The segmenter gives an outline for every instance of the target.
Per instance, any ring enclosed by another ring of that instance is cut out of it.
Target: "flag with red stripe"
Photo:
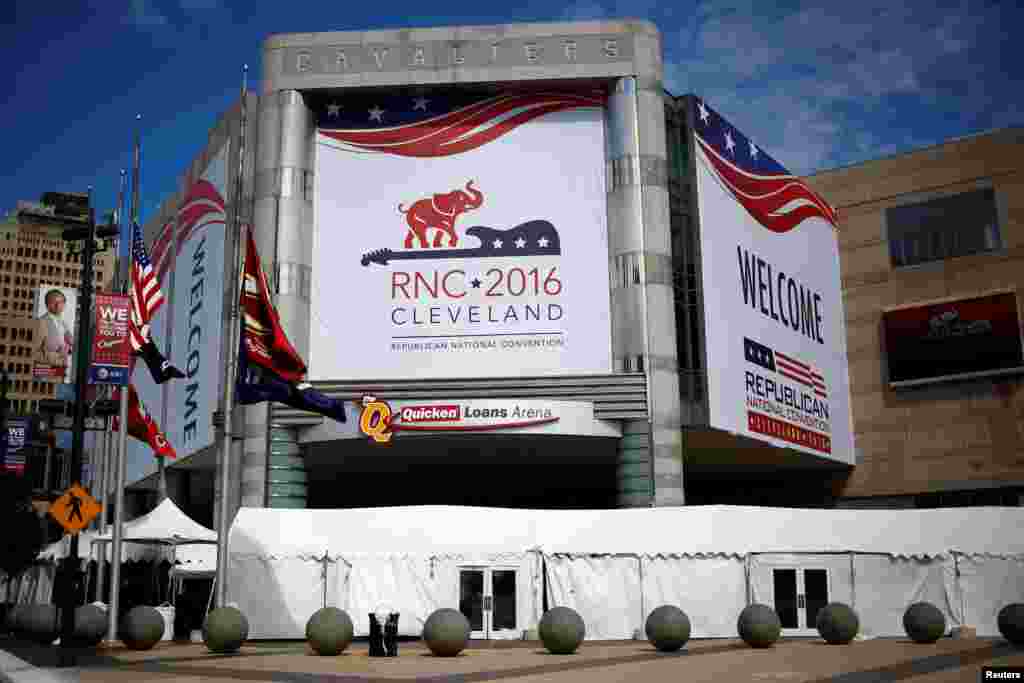
[[[782,375],[801,384],[811,390],[818,396],[822,398],[827,398],[827,388],[822,375],[810,365],[797,359],[776,351],[774,352],[776,369]]]
[[[132,254],[130,270],[129,291],[131,306],[131,318],[129,326],[129,337],[133,351],[139,353],[147,343],[149,336],[148,326],[152,318],[164,301],[164,296],[161,290],[159,281],[145,248],[140,227],[136,222],[132,224]]]

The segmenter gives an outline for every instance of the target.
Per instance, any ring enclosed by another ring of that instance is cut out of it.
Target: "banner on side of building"
[[[73,382],[76,344],[76,328],[77,289],[43,284],[36,289],[34,317],[36,321],[36,331],[33,337],[33,379],[68,383]]]
[[[166,432],[167,440],[174,445],[178,456],[184,458],[212,444],[215,438],[211,415],[218,409],[223,370],[221,355],[225,277],[225,234],[228,143],[212,157],[202,176],[192,183],[178,212],[177,225],[177,253],[164,258],[168,270],[159,269],[162,285],[170,288],[172,277],[162,274],[173,269],[173,291],[169,307],[171,335],[169,360],[186,373],[186,377],[169,383]],[[161,415],[162,389],[148,381],[137,384],[138,395],[155,416]],[[167,249],[174,249],[173,242],[168,241]]]
[[[699,98],[693,98],[695,159],[707,359],[709,426],[848,464],[854,464],[845,327],[840,274],[836,212],[826,202]]]
[[[92,361],[89,368],[89,383],[123,385],[128,382],[132,351],[128,335],[128,328],[130,316],[130,298],[125,295],[107,294],[97,293],[95,297]]]
[[[17,474],[24,474],[26,461],[24,450],[27,440],[28,422],[27,418],[7,418],[7,430],[0,435],[0,469]]]
[[[923,305],[909,306],[887,311],[882,316],[890,387],[898,387],[969,377],[1024,372],[1024,362],[1017,297],[1012,291],[983,296]]]
[[[605,180],[604,96],[597,94],[546,93],[542,94],[454,95],[440,91],[417,97],[379,94],[347,96],[343,107],[324,102],[317,133],[316,200],[311,291],[309,378],[417,378],[597,374],[612,371],[609,272]]]

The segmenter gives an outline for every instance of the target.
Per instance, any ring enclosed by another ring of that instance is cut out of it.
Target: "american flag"
[[[793,356],[784,354],[748,337],[744,337],[744,354],[747,361],[757,365],[769,371],[777,373],[806,387],[822,398],[827,398],[827,387],[823,376],[809,364],[802,361]]]
[[[155,239],[153,249],[153,262],[158,278],[163,278],[174,262],[175,250],[175,231],[177,234],[177,249],[184,245],[193,234],[208,226],[214,225],[225,226],[226,221],[225,202],[215,185],[208,181],[201,179],[191,185],[175,219],[165,224]]]
[[[164,300],[159,281],[146,250],[139,224],[132,222],[132,258],[130,272],[130,283],[131,321],[129,327],[129,337],[133,351],[139,352],[147,342],[146,327]]]
[[[829,222],[834,228],[838,227],[838,214],[833,208],[796,176],[789,173],[785,168],[736,129],[698,97],[694,98],[695,112],[695,138],[698,150],[698,158],[726,190],[764,227],[776,233],[787,233],[808,218],[819,217]]]
[[[602,108],[606,98],[600,93],[515,93],[496,95],[451,94],[444,96],[366,95],[327,99],[320,110],[318,124],[321,133],[336,142],[341,148],[364,153],[382,153],[410,157],[444,157],[475,149],[531,121],[547,114],[585,108]]]
[[[822,398],[827,398],[826,387],[823,376],[810,365],[774,350],[776,368],[778,373],[805,386],[810,389],[818,396]]]

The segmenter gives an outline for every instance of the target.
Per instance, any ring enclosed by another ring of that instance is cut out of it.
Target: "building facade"
[[[10,413],[35,414],[39,399],[56,398],[56,383],[33,378],[32,367],[37,343],[35,317],[37,290],[42,285],[78,289],[81,282],[81,256],[70,253],[61,236],[67,222],[85,218],[73,216],[61,216],[58,223],[54,203],[34,202],[20,202],[17,210],[10,213],[0,227],[0,358],[11,379],[8,397]],[[94,262],[96,287],[104,289],[112,282],[115,257],[111,251],[97,255]],[[42,198],[60,197],[73,196],[60,193],[48,193]]]
[[[736,244],[719,243],[717,264],[704,267],[720,225],[732,226],[745,243],[768,239],[779,259],[803,252],[789,237],[774,238],[712,179],[721,177],[710,157],[741,153],[751,170],[787,178],[786,170],[695,96],[673,97],[662,86],[660,35],[647,21],[615,21],[272,36],[267,40],[260,94],[247,96],[244,139],[240,104],[221,116],[181,183],[144,227],[168,300],[153,324],[154,335],[189,378],[157,387],[136,374],[137,390],[180,454],[167,470],[168,491],[180,506],[202,522],[211,519],[221,433],[210,419],[223,397],[231,335],[229,275],[236,266],[235,220],[251,226],[286,333],[307,364],[312,386],[351,405],[346,424],[274,404],[235,408],[229,505],[326,508],[427,503],[552,508],[607,508],[720,502],[777,505],[831,505],[833,484],[854,465],[846,394],[845,339],[834,227],[821,199],[813,236],[824,254],[800,279],[789,277],[793,304],[806,292],[803,338],[777,324],[774,302],[738,315],[733,322],[718,312],[744,307],[716,298],[724,282],[737,298]],[[450,410],[481,416],[491,410],[551,411],[550,424],[422,435],[409,432],[381,448],[359,428],[369,395],[412,420]],[[821,423],[824,432],[744,413],[744,339],[768,354],[772,343],[827,375],[830,396],[808,364],[793,384],[770,359],[748,373],[747,400],[768,404],[766,385],[791,413],[807,407],[803,424]],[[457,232],[418,234],[418,220],[427,204],[444,213],[453,198],[462,201]],[[132,489],[152,500],[156,466],[140,446]],[[528,242],[510,230],[557,229],[560,243],[538,233],[528,261],[501,261]],[[524,347],[513,325],[544,317],[549,326],[528,329],[532,349],[561,349],[558,356],[513,352]],[[438,134],[449,120],[460,120],[458,134],[424,144],[415,125]],[[829,300],[813,340],[811,289]],[[462,341],[477,323],[490,325],[492,342]],[[392,122],[413,133],[407,140],[386,140]],[[579,353],[567,353],[555,338],[571,338]],[[511,300],[534,285],[534,299]],[[749,269],[759,258],[744,246]],[[563,289],[562,272],[574,273]]]
[[[1018,505],[1024,488],[1024,450],[1019,352],[1020,340],[1018,293],[1024,281],[1024,130],[1008,129],[954,140],[932,147],[815,174],[807,181],[839,209],[842,219],[840,240],[849,347],[851,395],[858,453],[857,467],[835,484],[840,504],[877,506]],[[915,349],[933,368],[914,366]],[[915,315],[925,326],[911,324]]]

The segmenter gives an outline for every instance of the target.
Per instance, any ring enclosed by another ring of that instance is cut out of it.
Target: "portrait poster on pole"
[[[77,289],[43,284],[37,288],[34,315],[36,322],[36,332],[33,338],[33,379],[65,383],[72,383],[73,377],[76,325]]]

